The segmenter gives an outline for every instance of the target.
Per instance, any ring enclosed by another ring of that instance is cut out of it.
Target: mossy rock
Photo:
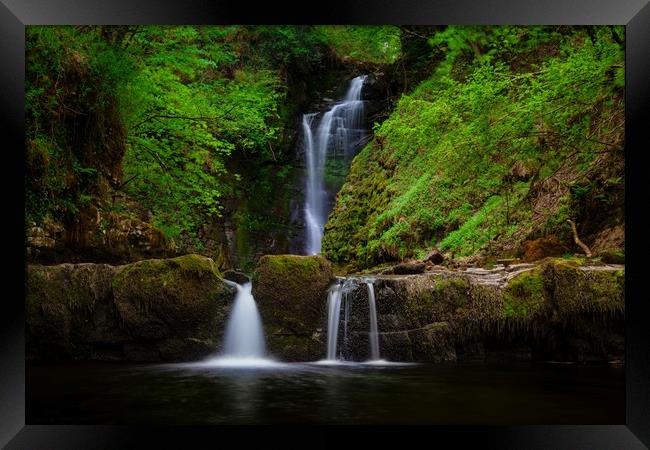
[[[120,318],[133,336],[142,339],[190,338],[220,342],[228,312],[236,290],[223,281],[215,264],[210,258],[193,254],[170,259],[143,260],[120,268],[112,282],[115,301]]]
[[[544,280],[539,269],[536,269],[519,274],[510,280],[504,291],[504,316],[508,318],[528,319],[532,319],[542,314],[546,300]]]
[[[409,338],[412,344],[412,355],[415,361],[446,362],[456,361],[456,353],[454,343],[449,324],[445,322],[440,322],[431,324],[419,329],[409,331]]]
[[[116,271],[115,267],[103,264],[63,264],[52,266],[31,265],[27,267],[25,308],[26,314],[26,342],[28,358],[45,358],[49,359],[83,357],[87,344],[98,342],[113,344],[122,342],[127,339],[126,335],[119,331],[112,301],[111,279]]]
[[[625,290],[625,280],[624,269],[620,269],[604,267],[587,267],[576,265],[561,259],[555,259],[547,262],[544,267],[543,274],[547,288],[553,292],[553,298],[554,306],[560,316],[587,312],[592,313],[623,313],[625,304],[624,298]]]
[[[418,328],[434,322],[440,322],[448,320],[454,316],[459,308],[465,308],[470,301],[470,281],[462,275],[419,274],[396,277],[378,276],[375,282],[375,290],[377,294],[378,309],[383,313],[390,314],[398,314],[410,328]]]
[[[104,264],[63,264],[54,266],[48,266],[32,265],[27,267],[26,302],[26,309],[31,312],[43,304],[56,304],[64,306],[72,311],[82,310],[91,311],[97,302],[110,297],[111,286],[110,282],[115,272],[115,267]]]
[[[605,250],[598,253],[598,255],[602,262],[609,264],[625,264],[625,254],[623,249],[619,250],[615,249]]]
[[[323,327],[328,289],[334,278],[331,264],[325,258],[318,256],[278,255],[267,255],[261,257],[253,275],[253,294],[257,303],[265,326],[277,333],[283,335],[290,335],[309,336],[318,328]]]
[[[148,361],[197,359],[217,350],[235,292],[234,288],[224,283],[213,261],[203,256],[187,255],[172,259],[148,260],[117,267],[104,264],[64,264],[52,266],[28,266],[26,282],[26,351],[28,359],[99,359]]]
[[[536,265],[509,275],[505,270],[498,279],[483,278],[456,271],[397,276],[393,275],[377,275],[374,282],[380,338],[380,354],[382,358],[403,361],[426,361],[443,362],[465,357],[467,352],[478,352],[479,359],[528,360],[606,361],[623,358],[623,325],[625,273],[622,267],[599,265],[591,258],[547,258]],[[348,293],[349,305],[348,340],[343,353],[357,360],[368,358],[368,299],[363,279],[359,277],[359,285]]]

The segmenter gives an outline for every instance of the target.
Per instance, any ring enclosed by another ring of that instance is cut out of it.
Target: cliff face
[[[200,232],[201,241],[206,244],[205,254],[216,258],[221,251],[225,265],[252,272],[260,257],[267,254],[304,254],[306,241],[304,215],[306,160],[302,138],[302,113],[323,112],[331,108],[333,102],[343,97],[351,79],[361,74],[369,75],[362,91],[365,120],[364,126],[372,136],[371,125],[387,113],[397,92],[391,85],[396,74],[382,66],[350,62],[346,64],[334,63],[316,74],[310,74],[312,79],[309,85],[297,81],[288,87],[293,102],[286,105],[294,114],[285,126],[284,148],[277,149],[278,161],[259,162],[246,155],[233,155],[229,161],[229,170],[242,176],[242,181],[236,193],[229,197],[222,217],[207,225]],[[334,195],[340,188],[348,173],[349,165],[337,160],[326,168],[325,178],[328,182],[328,190]],[[190,247],[184,249],[202,253],[199,249]]]

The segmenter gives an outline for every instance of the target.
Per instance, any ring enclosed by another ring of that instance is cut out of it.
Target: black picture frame
[[[171,427],[49,426],[25,425],[24,258],[24,202],[22,188],[24,181],[24,25],[103,24],[274,24],[508,24],[551,24],[586,25],[617,24],[626,26],[626,258],[629,262],[626,272],[626,425],[462,427],[430,426],[389,434],[391,427],[376,428],[363,434],[388,444],[387,438],[398,440],[424,438],[427,443],[453,442],[454,447],[473,444],[482,448],[567,448],[630,449],[650,446],[650,328],[646,324],[649,300],[643,285],[644,265],[649,248],[647,209],[648,201],[644,157],[649,151],[648,141],[650,98],[650,5],[647,0],[546,0],[490,0],[479,3],[471,0],[402,1],[390,3],[385,1],[334,0],[321,7],[313,3],[300,8],[294,3],[265,2],[258,5],[232,0],[110,0],[0,0],[1,103],[3,122],[9,129],[2,137],[2,167],[0,171],[4,195],[5,252],[3,298],[0,305],[0,445],[9,449],[134,448],[144,443],[165,447],[193,448],[198,436],[211,448],[223,444],[224,434],[237,435],[241,442],[257,438],[276,437],[295,445],[313,445],[315,434],[306,441],[282,427],[264,428],[254,432],[228,427]],[[336,434],[319,428],[317,445],[339,440]]]

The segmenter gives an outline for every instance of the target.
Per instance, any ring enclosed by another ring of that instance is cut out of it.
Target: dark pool
[[[27,391],[26,420],[28,424],[203,424],[314,423],[370,424],[376,423],[483,424],[622,424],[625,420],[625,395],[623,367],[554,364],[486,365],[329,366],[295,363],[276,367],[240,369],[191,365],[139,365],[108,363],[70,363],[62,365],[28,363],[26,370]]]

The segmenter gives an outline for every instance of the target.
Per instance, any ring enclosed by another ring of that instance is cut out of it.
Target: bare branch
[[[591,257],[592,253],[588,246],[581,241],[578,236],[576,227],[575,223],[571,220],[567,218],[567,222],[569,222],[572,228],[573,235],[575,243],[580,246],[585,253],[587,257]]]

